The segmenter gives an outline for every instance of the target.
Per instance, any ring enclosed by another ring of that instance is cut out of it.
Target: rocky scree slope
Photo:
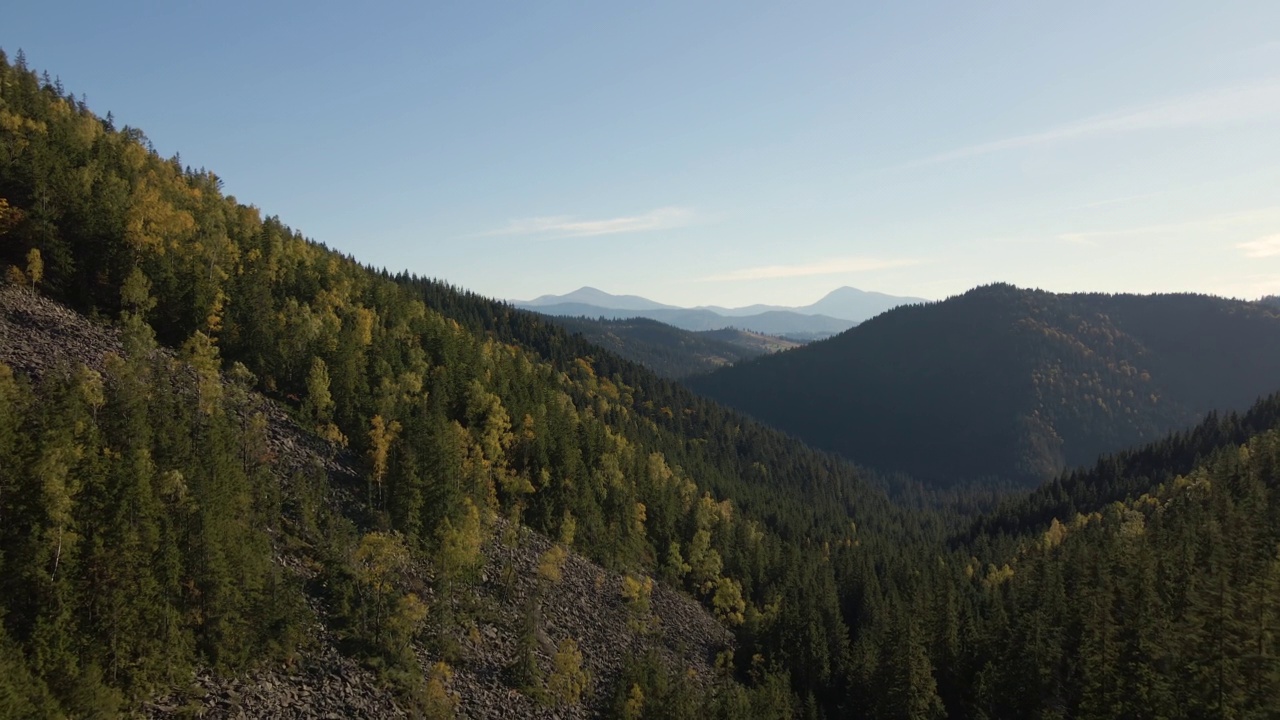
[[[539,560],[553,545],[539,534],[497,519],[492,540],[484,548],[486,561],[465,601],[477,618],[467,631],[453,630],[453,676],[448,687],[460,716],[482,718],[540,717],[575,718],[600,714],[626,661],[653,651],[669,666],[707,683],[715,676],[714,655],[732,646],[732,635],[691,598],[654,583],[648,627],[638,627],[621,594],[622,576],[569,551],[558,582],[549,583],[538,577]],[[225,677],[207,669],[196,674],[189,685],[146,703],[140,710],[144,717],[269,718],[407,718],[413,713],[376,673],[345,654],[315,580],[320,562],[308,543],[275,538],[274,562],[306,579],[314,622],[301,654],[288,664],[263,665],[236,677]],[[0,285],[0,361],[20,374],[37,377],[66,366],[83,365],[102,371],[107,354],[124,352],[117,332],[23,287]],[[320,471],[327,480],[325,501],[336,511],[358,522],[364,515],[360,497],[364,486],[358,458],[302,429],[281,406],[254,393],[241,413],[262,412],[268,419],[268,441],[282,492],[288,497],[299,474]],[[537,622],[539,668],[544,677],[551,671],[551,654],[560,640],[575,640],[590,680],[581,703],[556,708],[523,693],[512,672],[531,609]],[[441,659],[428,643],[415,641],[414,652],[424,669]],[[411,571],[429,579],[429,569],[422,563]]]

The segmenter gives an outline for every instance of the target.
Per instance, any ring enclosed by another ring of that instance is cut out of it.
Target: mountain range
[[[894,296],[876,292],[869,292],[846,286],[836,289],[811,305],[794,307],[759,304],[735,308],[704,306],[687,308],[660,303],[635,295],[615,295],[590,287],[584,287],[564,295],[544,295],[529,301],[512,301],[514,306],[554,316],[623,319],[641,317],[659,321],[685,330],[702,331],[732,328],[807,341],[836,334],[894,307],[926,301],[920,298]]]

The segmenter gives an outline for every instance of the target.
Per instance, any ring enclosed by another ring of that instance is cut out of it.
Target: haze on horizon
[[[159,152],[217,171],[231,193],[365,263],[437,277],[493,297],[528,299],[589,286],[681,306],[806,305],[839,286],[937,299],[993,280],[1062,291],[1195,291],[1249,298],[1280,291],[1280,5],[1264,2],[1084,2],[1062,9],[1011,2],[973,4],[827,3],[785,8],[755,1],[722,6],[661,2],[638,6],[561,2],[506,6],[478,3],[447,7],[405,2],[360,8],[334,3],[213,4],[25,2],[5,10],[0,46],[88,95],[91,106],[147,133]]]

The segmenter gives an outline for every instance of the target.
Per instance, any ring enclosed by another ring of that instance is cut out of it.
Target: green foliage
[[[8,368],[0,369],[0,461],[5,479],[0,485],[1,550],[6,566],[0,596],[7,599],[3,627],[26,651],[15,656],[8,644],[9,663],[27,656],[32,688],[45,687],[62,709],[79,714],[115,713],[121,704],[182,680],[198,662],[241,668],[259,652],[289,653],[300,601],[280,596],[289,593],[270,564],[266,531],[277,523],[270,505],[254,507],[248,498],[260,497],[257,470],[245,465],[239,451],[247,439],[229,409],[199,395],[194,381],[162,359],[129,357],[109,363],[105,374],[82,368],[45,375],[34,387],[18,383]]]
[[[405,587],[405,577],[411,561],[409,552],[401,539],[393,534],[373,532],[363,536],[355,549],[352,563],[357,589],[357,627],[361,636],[371,639],[377,651],[384,656],[401,660],[410,642],[422,628],[427,612],[426,605]]]
[[[750,678],[751,688],[722,679],[711,682],[699,682],[690,672],[671,667],[654,653],[628,659],[603,716],[631,720],[638,718],[701,720],[730,720],[758,718],[762,720],[784,720],[798,716],[787,674],[765,671],[759,662]]]
[[[448,582],[468,580],[483,560],[481,550],[484,537],[484,529],[481,521],[480,510],[468,499],[464,499],[457,525],[450,519],[446,518],[440,528],[440,544],[439,563],[441,576]]]
[[[637,578],[630,575],[623,575],[621,582],[621,594],[627,609],[629,626],[636,632],[642,634],[656,631],[660,625],[660,619],[653,614],[652,605],[653,579],[648,577]]]
[[[47,90],[25,69],[3,65],[0,92],[6,114],[4,153],[0,153],[0,195],[9,200],[16,221],[0,250],[0,260],[20,265],[32,247],[45,259],[44,290],[84,311],[119,317],[126,350],[116,383],[138,399],[130,412],[114,413],[110,397],[98,417],[145,424],[130,436],[156,442],[147,455],[138,447],[120,456],[142,468],[136,493],[164,530],[141,534],[147,545],[173,554],[157,587],[181,597],[164,642],[182,643],[188,664],[202,657],[233,666],[252,656],[256,604],[274,581],[264,536],[246,534],[245,523],[271,529],[279,518],[260,519],[250,497],[281,497],[299,532],[340,533],[311,544],[326,555],[333,598],[356,647],[394,663],[394,643],[384,642],[394,606],[372,602],[349,564],[358,544],[349,521],[326,517],[311,479],[284,493],[264,477],[261,426],[228,418],[228,392],[215,382],[223,363],[240,363],[263,391],[299,405],[305,423],[369,460],[370,503],[356,523],[397,532],[410,553],[430,552],[443,596],[454,597],[474,577],[489,518],[500,511],[579,548],[607,566],[650,572],[674,548],[696,548],[696,587],[714,598],[715,582],[732,577],[747,604],[778,582],[774,565],[782,539],[844,534],[850,512],[875,516],[889,508],[849,467],[718,409],[535,318],[422,278],[376,273],[307,240],[278,221],[221,194],[218,177],[155,156],[138,130],[109,128],[82,106]],[[60,432],[44,445],[46,501],[36,501],[29,554],[19,561],[61,581],[67,553],[77,568],[88,545],[65,508],[83,498],[79,476],[61,472],[62,465],[103,459],[76,433]],[[195,407],[167,390],[176,369],[140,362],[158,344],[181,345],[198,378]],[[695,500],[705,493],[771,517],[754,542],[734,547],[746,525],[735,519],[708,524]],[[820,485],[842,501],[817,507],[807,498]],[[201,569],[201,581],[183,582],[187,561]],[[767,468],[771,486],[757,484],[755,467]],[[120,500],[109,493],[98,499],[108,511]],[[443,623],[454,610],[448,601],[438,608]],[[171,463],[174,455],[193,458],[190,466]]]

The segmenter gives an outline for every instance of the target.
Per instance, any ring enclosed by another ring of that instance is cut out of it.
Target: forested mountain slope
[[[15,482],[0,483],[6,522],[0,533],[10,572],[0,584],[0,597],[10,598],[6,625],[21,636],[33,617],[38,629],[29,641],[40,664],[58,669],[44,688],[0,632],[0,718],[53,714],[62,673],[77,675],[78,690],[60,702],[73,715],[126,711],[134,698],[171,687],[172,691],[143,705],[150,718],[178,715],[233,716],[240,707],[258,716],[406,717],[456,708],[464,716],[576,717],[608,707],[630,657],[654,657],[658,667],[691,667],[710,680],[714,655],[731,647],[729,632],[690,598],[660,586],[645,587],[643,614],[622,593],[628,580],[509,523],[497,522],[492,538],[452,556],[478,567],[450,576],[411,555],[402,537],[372,529],[359,458],[310,435],[278,408],[247,389],[252,378],[241,364],[219,382],[208,367],[185,365],[176,354],[157,349],[139,318],[126,316],[121,333],[96,325],[24,288],[0,285],[0,452],[8,481],[42,472],[62,515],[48,578],[39,572],[51,545],[32,522],[41,501]],[[550,658],[570,639],[588,683],[575,704],[538,694],[539,652]],[[400,678],[402,698],[345,655],[406,665],[416,656],[426,678]],[[53,597],[64,611],[52,617],[38,606]],[[260,652],[269,662],[252,663],[230,652]],[[243,666],[250,672],[232,680],[217,673]],[[213,668],[203,664],[199,650],[216,652]],[[708,686],[685,687],[691,701]],[[110,512],[119,501],[131,512]]]
[[[723,366],[779,350],[798,346],[798,343],[757,333],[731,329],[698,332],[688,331],[645,318],[605,319],[554,317],[553,321],[570,332],[580,334],[590,342],[651,369],[661,376],[675,379],[708,372]]]
[[[974,711],[987,717],[1274,718],[1280,693],[1280,430],[1274,426],[1240,446],[1227,445],[1190,470],[1123,503],[1112,503],[1087,514],[1053,520],[1040,535],[1026,537],[1014,559],[999,567],[972,562],[972,573],[988,586],[990,601],[978,636],[990,638],[959,664],[977,671],[969,685]]]
[[[1211,409],[1242,410],[1280,384],[1280,315],[1263,305],[1196,295],[1062,295],[993,284],[938,303],[897,308],[832,339],[783,354],[758,358],[689,381],[695,389],[822,447],[877,468],[902,471],[936,484],[993,477],[1033,485],[1051,478],[1065,468],[1093,463],[1098,455],[1159,438],[1167,432],[1193,424]]]
[[[1280,395],[1272,395],[1259,401],[1244,413],[1210,413],[1202,422],[1190,429],[1177,432],[1149,445],[1130,449],[1102,457],[1090,468],[1072,470],[1024,496],[1008,498],[995,510],[977,519],[956,541],[962,544],[1020,539],[1043,532],[1054,518],[1063,519],[1096,512],[1113,503],[1135,499],[1154,487],[1167,484],[1224,450],[1245,444],[1254,436],[1280,426]]]

